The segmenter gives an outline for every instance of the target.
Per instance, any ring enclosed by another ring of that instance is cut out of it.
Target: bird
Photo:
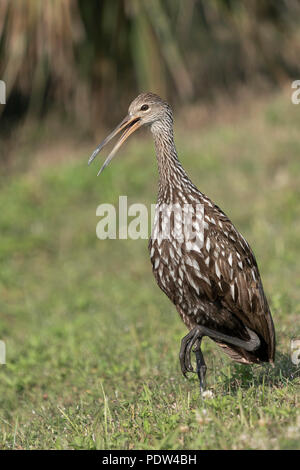
[[[198,374],[200,392],[203,396],[206,386],[206,374],[207,368],[201,348],[203,337],[207,336],[217,344],[233,361],[244,364],[253,364],[269,363],[274,366],[275,354],[275,328],[254,253],[246,240],[222,210],[208,197],[196,188],[179,160],[174,139],[172,109],[167,102],[152,92],[145,92],[138,95],[130,104],[127,115],[117,127],[101,142],[89,158],[88,165],[92,162],[102,149],[117,135],[122,132],[121,136],[99,170],[98,175],[104,170],[114,157],[117,151],[130,135],[143,126],[149,126],[153,136],[159,176],[158,193],[151,236],[148,245],[153,273],[157,284],[175,306],[189,332],[182,338],[179,355],[180,366],[184,377],[190,371]],[[192,364],[192,350],[195,354],[196,371]]]

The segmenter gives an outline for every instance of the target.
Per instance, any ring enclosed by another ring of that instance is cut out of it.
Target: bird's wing
[[[268,304],[264,292],[256,260],[254,255],[249,245],[242,235],[237,231],[229,219],[217,206],[213,206],[212,210],[204,216],[204,237],[196,242],[191,244],[185,254],[187,278],[198,293],[200,299],[206,296],[209,301],[218,305],[228,312],[240,319],[242,323],[260,334],[268,345],[269,357],[274,357],[274,328]]]

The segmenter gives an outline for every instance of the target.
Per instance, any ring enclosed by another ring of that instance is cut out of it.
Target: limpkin
[[[143,125],[149,125],[154,139],[159,175],[159,188],[152,233],[149,243],[150,256],[154,275],[158,285],[175,305],[189,332],[182,340],[179,356],[182,374],[194,371],[191,361],[191,351],[195,351],[196,361],[196,370],[199,379],[201,393],[205,388],[206,366],[201,348],[202,337],[207,336],[217,343],[234,361],[246,364],[268,362],[273,364],[275,352],[275,331],[270,311],[263,287],[255,257],[248,243],[221,209],[195,187],[179,161],[173,137],[173,115],[170,105],[154,93],[142,93],[129,106],[128,114],[123,120],[94,151],[89,160],[89,165],[105,145],[122,130],[122,135],[102,166],[98,174],[109,164],[116,152],[129,136]],[[177,236],[187,219],[190,230],[185,231],[183,236]],[[174,207],[182,209],[181,218],[175,210]],[[169,213],[169,225],[163,216]],[[185,219],[182,214],[191,215]],[[185,236],[191,232],[193,236]]]

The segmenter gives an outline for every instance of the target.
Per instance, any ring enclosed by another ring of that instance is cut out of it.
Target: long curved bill
[[[98,177],[105,168],[106,168],[113,158],[118,150],[131,134],[137,130],[141,126],[141,122],[140,118],[132,117],[128,115],[123,120],[97,147],[90,157],[88,161],[89,166],[95,158],[105,145],[113,139],[119,132],[124,131],[120,138],[106,159],[99,171],[97,175]]]

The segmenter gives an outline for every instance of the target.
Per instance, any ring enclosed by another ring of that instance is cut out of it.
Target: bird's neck
[[[159,196],[169,192],[170,188],[181,190],[185,187],[186,189],[189,184],[192,184],[187,175],[178,158],[174,140],[173,127],[169,121],[159,121],[152,124],[151,129],[154,139],[159,175]],[[174,194],[172,190],[170,194]]]

